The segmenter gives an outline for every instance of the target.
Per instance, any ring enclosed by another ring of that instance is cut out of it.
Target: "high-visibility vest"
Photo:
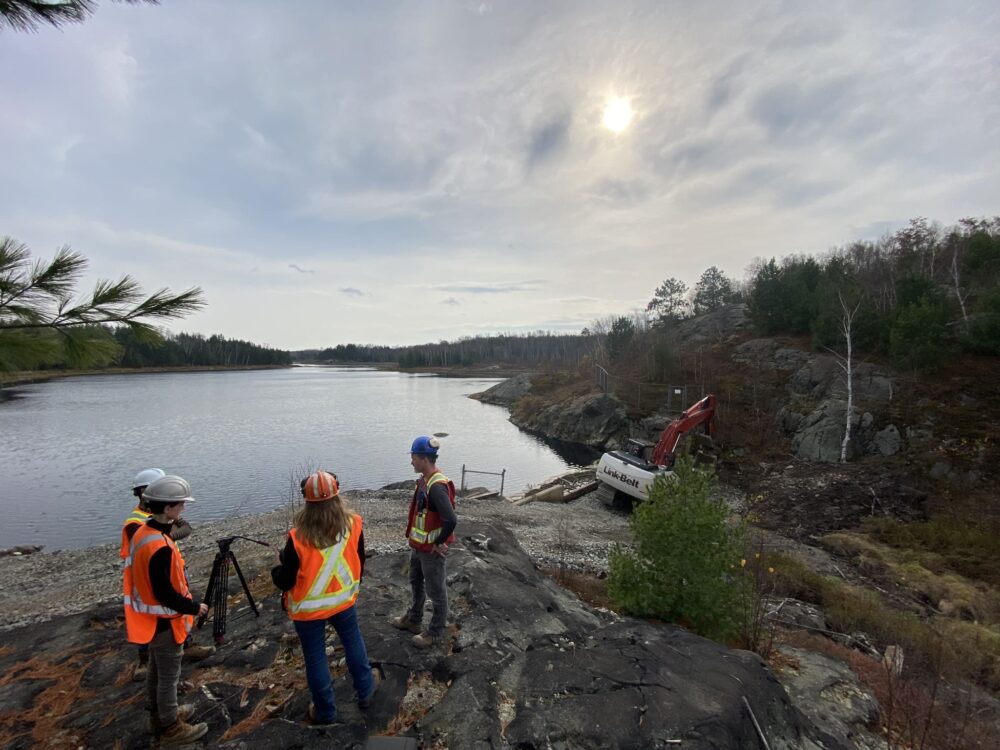
[[[291,619],[300,621],[326,619],[353,606],[357,598],[361,574],[361,561],[358,552],[358,543],[362,530],[362,518],[354,514],[350,526],[336,543],[323,549],[319,549],[298,536],[296,528],[291,529],[289,533],[299,560],[298,574],[293,588],[286,593],[286,607]]]
[[[189,589],[185,573],[185,564],[179,549],[170,536],[144,523],[133,535],[125,562],[123,588],[123,598],[127,638],[130,643],[145,644],[151,642],[156,633],[158,619],[169,619],[175,642],[179,644],[185,641],[193,626],[194,617],[180,613],[161,604],[154,595],[149,573],[149,564],[152,556],[166,545],[173,551],[170,578],[173,588],[183,596],[190,597]]]
[[[135,525],[143,525],[151,516],[151,514],[142,510],[137,506],[123,522],[121,534],[121,541],[120,558],[123,559],[127,558],[129,553],[129,538],[127,532],[130,526]]]
[[[455,508],[455,488],[453,482],[440,472],[436,472],[424,483],[423,477],[419,480],[410,506],[407,530],[407,535],[409,546],[414,549],[426,552],[432,551],[434,543],[438,540],[443,523],[440,515],[429,508],[429,500],[431,488],[438,483],[445,483],[451,505]],[[454,543],[455,537],[452,533],[444,542],[449,544]],[[421,498],[423,507],[419,507]]]

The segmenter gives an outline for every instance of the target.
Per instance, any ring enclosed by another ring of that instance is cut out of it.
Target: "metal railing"
[[[637,381],[610,374],[607,370],[599,365],[595,365],[595,382],[604,394],[614,394],[627,403],[641,410],[645,402],[647,407],[654,405],[665,407],[667,413],[680,413],[695,400],[704,396],[704,387],[663,383]]]
[[[462,467],[461,486],[460,491],[464,492],[466,488],[466,474],[475,474],[495,476],[500,476],[500,485],[499,496],[503,496],[504,485],[506,469],[505,468],[498,472],[494,472],[468,469],[464,463]]]

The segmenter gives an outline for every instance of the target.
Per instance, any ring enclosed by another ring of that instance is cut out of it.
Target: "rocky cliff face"
[[[629,422],[623,405],[615,396],[600,394],[588,394],[568,401],[529,409],[519,408],[512,413],[511,421],[522,429],[567,442],[577,443],[599,449],[617,448],[623,437],[627,435]]]
[[[790,402],[778,413],[778,421],[783,431],[792,439],[792,451],[800,458],[832,463],[838,462],[847,418],[847,394],[843,370],[836,357],[783,347],[776,340],[764,338],[747,341],[734,350],[733,359],[756,368],[763,377],[785,377]],[[893,385],[890,376],[869,363],[854,364],[852,377],[853,407],[851,416],[852,438],[848,446],[848,458],[867,454],[893,455],[903,447],[898,429],[893,425],[879,426],[880,419],[892,397]]]
[[[409,589],[401,569],[404,555],[385,555],[369,559],[358,608],[371,660],[380,663],[387,677],[368,712],[358,710],[333,633],[328,640],[341,724],[325,729],[308,729],[303,721],[309,701],[297,639],[264,570],[250,581],[263,609],[259,619],[249,616],[242,602],[231,603],[227,640],[217,653],[182,674],[191,684],[182,701],[195,705],[195,720],[209,723],[208,748],[362,748],[371,735],[416,736],[425,748],[656,748],[678,739],[689,748],[760,748],[751,710],[772,748],[843,748],[843,742],[821,732],[791,704],[785,692],[754,654],[731,650],[672,626],[655,625],[591,608],[540,573],[504,526],[466,524],[448,560],[453,623],[446,642],[424,653],[386,622],[405,608]],[[6,633],[0,659],[0,745],[6,748],[46,747],[137,748],[148,746],[142,684],[131,681],[135,651],[124,640],[119,606],[112,606]]]

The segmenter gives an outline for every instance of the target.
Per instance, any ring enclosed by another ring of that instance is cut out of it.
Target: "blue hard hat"
[[[435,437],[421,436],[415,439],[411,446],[410,453],[413,454],[437,457],[440,444]]]

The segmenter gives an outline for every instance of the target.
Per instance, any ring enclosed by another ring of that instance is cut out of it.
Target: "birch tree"
[[[852,308],[846,303],[842,294],[838,291],[838,299],[840,303],[842,312],[841,323],[841,332],[846,342],[846,357],[835,353],[839,364],[844,373],[847,399],[844,436],[841,444],[840,463],[847,463],[847,450],[851,436],[851,419],[853,412],[853,348],[852,329],[855,317],[861,305],[861,299]]]

